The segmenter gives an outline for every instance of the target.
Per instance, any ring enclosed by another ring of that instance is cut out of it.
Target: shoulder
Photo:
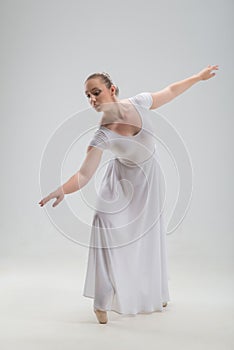
[[[152,94],[149,92],[142,92],[130,97],[129,96],[129,100],[137,104],[142,107],[147,108],[145,109],[150,109],[150,108],[152,105],[153,101]]]
[[[104,141],[108,140],[109,135],[108,132],[109,129],[102,125],[98,125],[100,126],[95,130],[93,137],[96,139],[99,139]]]
[[[102,149],[103,151],[108,145],[108,135],[105,129],[101,126],[97,129],[96,129],[91,140],[89,144],[89,146],[95,146]]]

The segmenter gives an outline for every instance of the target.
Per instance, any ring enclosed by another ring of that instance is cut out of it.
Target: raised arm
[[[169,102],[189,88],[196,83],[201,80],[205,80],[209,79],[214,76],[215,76],[215,73],[212,73],[212,70],[218,70],[218,65],[208,65],[207,67],[202,70],[198,73],[191,76],[185,79],[171,84],[165,88],[159,91],[152,93],[151,93],[153,101],[152,105],[151,105],[150,109],[155,109]]]
[[[100,162],[102,156],[103,150],[99,148],[91,146],[88,146],[87,151],[86,157],[81,166],[79,170],[65,183],[61,186],[57,188],[54,192],[52,192],[46,197],[42,199],[39,203],[42,206],[52,199],[56,197],[56,201],[51,205],[54,207],[58,205],[63,199],[65,194],[72,193],[79,190],[87,184],[94,174]]]

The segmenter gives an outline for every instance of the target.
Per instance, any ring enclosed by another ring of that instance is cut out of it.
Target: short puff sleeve
[[[143,92],[129,98],[132,99],[133,99],[135,103],[148,110],[152,106],[153,102],[153,100],[152,96],[150,92]]]
[[[108,146],[108,138],[105,132],[99,128],[99,129],[96,130],[89,144],[89,146],[93,146],[102,149],[100,150],[105,150]]]

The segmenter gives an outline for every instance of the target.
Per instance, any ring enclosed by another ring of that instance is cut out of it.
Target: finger
[[[39,203],[40,204],[43,206],[45,204],[51,199],[50,195],[42,199]]]
[[[42,206],[46,203],[45,200],[46,199],[43,199],[38,203]]]
[[[61,200],[58,198],[52,205],[53,207],[57,206],[60,202]]]
[[[59,196],[55,202],[54,202],[52,206],[55,207],[56,206],[63,200],[64,196],[62,195],[63,196]]]
[[[44,203],[44,199],[43,199],[38,203],[41,205],[45,204]]]

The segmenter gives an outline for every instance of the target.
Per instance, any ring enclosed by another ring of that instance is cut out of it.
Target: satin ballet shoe
[[[167,306],[167,302],[166,302],[162,304],[164,308],[165,307]]]
[[[105,311],[94,309],[94,311],[98,320],[100,324],[106,324],[108,321],[107,312]]]

